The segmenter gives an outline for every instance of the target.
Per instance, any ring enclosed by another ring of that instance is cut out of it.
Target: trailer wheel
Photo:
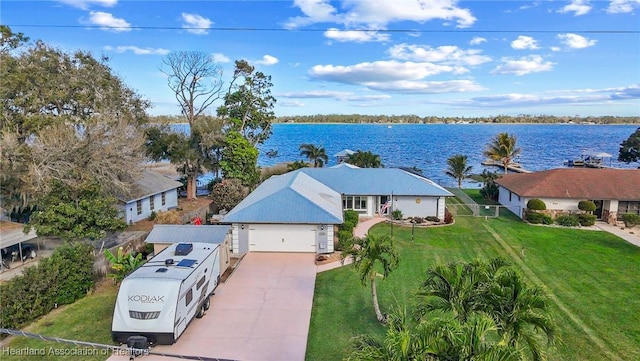
[[[204,315],[206,310],[205,309],[204,302],[199,308],[195,316],[197,318],[202,318]]]
[[[207,311],[210,307],[210,302],[211,304],[210,297],[206,297],[206,298],[203,305],[204,310]]]

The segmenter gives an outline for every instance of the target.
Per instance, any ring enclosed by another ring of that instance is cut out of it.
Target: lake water
[[[445,175],[447,158],[457,154],[466,155],[474,173],[481,173],[486,168],[480,164],[484,159],[482,153],[486,146],[497,133],[505,132],[517,136],[517,144],[523,150],[517,160],[524,169],[535,171],[564,167],[564,161],[579,158],[583,151],[597,151],[612,154],[610,166],[624,168],[637,168],[639,163],[626,164],[617,161],[620,144],[637,129],[638,125],[539,124],[333,124],[273,124],[273,135],[260,148],[259,165],[264,167],[304,159],[299,154],[300,145],[306,143],[324,147],[329,158],[328,166],[336,164],[335,154],[345,149],[368,151],[380,155],[384,167],[418,167],[425,176],[442,185],[450,187],[456,186],[455,180]],[[173,130],[188,132],[187,124],[174,124]],[[213,177],[210,173],[199,178],[203,185]],[[277,150],[277,155],[271,158],[265,154],[270,150]],[[477,183],[469,182],[464,186],[477,187]],[[503,171],[496,167],[487,167],[492,171]]]
[[[484,168],[481,163],[484,159],[482,153],[485,147],[497,133],[504,132],[517,136],[517,144],[522,150],[521,155],[517,161],[526,169],[534,171],[563,167],[566,160],[579,158],[581,153],[586,150],[605,152],[612,155],[611,167],[636,168],[638,163],[625,164],[616,161],[621,142],[625,140],[637,129],[639,125],[534,124],[391,124],[274,124],[272,136],[260,147],[259,166],[266,166],[303,159],[299,154],[299,145],[308,143],[325,148],[331,166],[337,163],[334,154],[346,149],[368,151],[380,155],[384,167],[414,166],[422,170],[425,176],[444,186],[454,186],[456,181],[445,175],[447,158],[456,154],[466,155],[474,173],[481,173]],[[277,151],[276,157],[267,157],[266,152],[272,149]],[[493,171],[502,171],[495,167],[489,167]]]

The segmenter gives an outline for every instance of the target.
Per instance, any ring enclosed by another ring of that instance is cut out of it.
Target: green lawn
[[[504,257],[520,267],[530,282],[545,286],[549,294],[558,330],[558,343],[549,353],[552,360],[640,360],[640,249],[606,232],[533,226],[521,222],[513,214],[495,219],[458,217],[454,226],[415,229],[415,242],[411,242],[411,228],[394,227],[394,237],[400,252],[400,267],[392,273],[388,279],[378,283],[379,296],[383,312],[395,302],[411,305],[413,295],[423,280],[426,269],[435,263],[480,258]],[[316,284],[306,359],[312,361],[339,360],[345,357],[351,337],[363,333],[383,335],[385,330],[375,320],[369,288],[362,287],[350,266],[318,274]],[[390,230],[387,224],[380,224],[371,229],[372,233],[389,234]]]
[[[111,321],[118,288],[107,281],[92,294],[72,304],[53,311],[25,329],[26,332],[66,339],[112,345],[111,334]],[[76,346],[71,344],[40,340],[21,336],[12,338],[8,345],[2,347],[0,359],[16,361],[21,360],[50,360],[54,361],[71,360],[105,360],[111,355],[110,351],[103,349],[96,349],[86,346]],[[28,352],[37,353],[29,356]]]

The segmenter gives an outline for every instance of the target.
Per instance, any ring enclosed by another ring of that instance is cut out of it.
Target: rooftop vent
[[[165,265],[168,266],[169,266],[174,264],[174,260],[170,258],[165,260]]]
[[[176,256],[185,256],[189,254],[193,249],[193,244],[189,243],[181,243],[176,246],[175,253]]]

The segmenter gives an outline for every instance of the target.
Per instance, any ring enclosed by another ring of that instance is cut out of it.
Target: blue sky
[[[30,37],[70,52],[79,49],[110,57],[109,65],[128,85],[153,103],[150,115],[178,114],[180,110],[161,70],[163,56],[171,51],[194,50],[209,53],[224,69],[223,80],[228,81],[236,59],[246,59],[260,71],[272,76],[276,115],[349,114],[443,116],[547,115],[570,116],[640,116],[640,0],[506,1],[405,0],[173,1],[77,0],[43,1],[3,0],[0,4],[0,22]]]

